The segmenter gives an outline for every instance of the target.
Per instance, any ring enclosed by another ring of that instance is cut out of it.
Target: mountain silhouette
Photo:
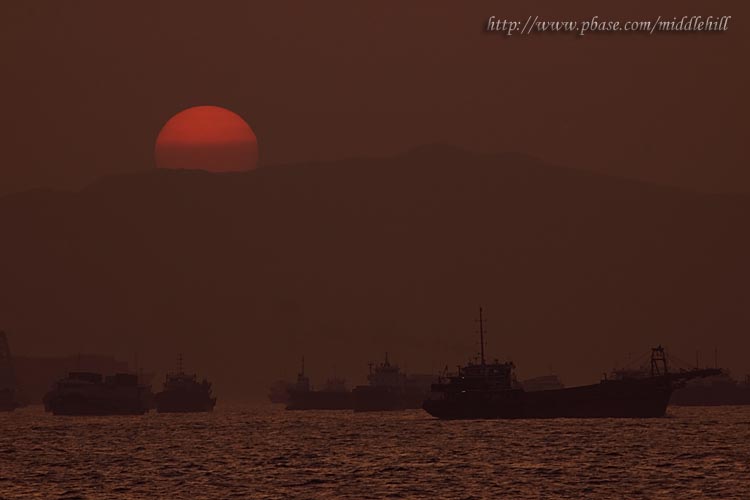
[[[740,371],[748,369],[750,248],[750,197],[738,195],[708,195],[554,166],[520,154],[484,155],[435,144],[392,157],[266,167],[244,173],[218,174],[161,170],[103,178],[79,192],[35,190],[0,197],[0,323],[12,334],[15,352],[38,355],[110,353],[129,360],[137,353],[141,364],[165,372],[180,352],[195,365],[188,368],[210,375],[219,395],[260,396],[272,379],[292,375],[304,353],[314,383],[335,371],[361,383],[369,362],[387,351],[408,371],[433,372],[465,360],[478,350],[474,321],[477,307],[483,304],[488,318],[488,354],[514,360],[522,377],[556,371],[567,384],[597,380],[601,373],[660,343],[690,361],[700,349],[702,364],[713,363],[713,347],[719,348],[719,363]]]

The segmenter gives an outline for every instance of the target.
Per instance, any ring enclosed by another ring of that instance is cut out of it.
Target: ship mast
[[[664,376],[668,375],[667,359],[664,348],[660,345],[658,347],[652,348],[651,361],[651,377]]]

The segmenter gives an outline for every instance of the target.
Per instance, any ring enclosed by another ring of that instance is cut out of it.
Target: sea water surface
[[[590,420],[574,419],[495,421],[438,421],[420,410],[358,414],[348,411],[291,412],[269,405],[223,405],[210,414],[165,415],[153,413],[140,417],[53,417],[35,406],[0,415],[0,498],[122,499],[345,498],[357,499],[404,498],[722,498],[750,498],[750,407],[670,408],[666,418],[642,420],[610,419]]]

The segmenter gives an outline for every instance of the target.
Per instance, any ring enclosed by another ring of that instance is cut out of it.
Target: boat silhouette
[[[669,371],[667,358],[664,348],[659,346],[651,350],[650,371],[646,376],[619,375],[612,378],[606,377],[597,384],[566,388],[528,392],[516,384],[514,372],[515,366],[512,362],[486,361],[484,350],[484,321],[481,307],[479,313],[480,355],[478,363],[469,363],[445,380],[433,385],[431,397],[423,402],[423,408],[430,414],[441,419],[556,418],[639,418],[660,417],[664,415],[673,390],[693,378],[717,375],[722,371],[718,369],[697,369],[673,373]]]

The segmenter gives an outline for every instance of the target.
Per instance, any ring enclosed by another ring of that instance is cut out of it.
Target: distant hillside
[[[742,196],[704,196],[653,185],[549,166],[519,155],[483,156],[437,145],[392,158],[269,167],[238,175],[166,170],[104,178],[81,192],[30,191],[0,198],[0,326],[14,334],[15,352],[43,355],[100,352],[130,359],[135,351],[148,369],[170,368],[177,352],[184,352],[187,364],[214,377],[218,393],[260,393],[273,378],[292,375],[303,353],[315,382],[334,372],[363,380],[367,363],[387,351],[411,371],[432,371],[460,362],[477,350],[474,321],[478,304],[483,304],[489,319],[488,351],[502,357],[513,357],[523,378],[554,370],[568,383],[595,380],[615,363],[660,342],[691,361],[699,348],[707,362],[718,345],[720,361],[738,371],[750,370],[750,235],[750,198]]]

